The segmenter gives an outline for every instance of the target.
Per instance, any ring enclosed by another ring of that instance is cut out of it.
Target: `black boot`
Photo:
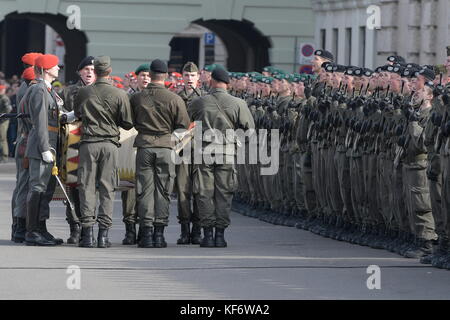
[[[419,239],[417,241],[417,246],[418,247],[410,249],[403,255],[407,258],[411,258],[418,259],[426,255],[428,255],[432,253],[433,246],[431,240]]]
[[[21,242],[25,241],[26,227],[26,219],[24,218],[17,218],[17,225],[15,228],[14,234],[13,236],[14,240],[13,241],[17,243],[23,243]]]
[[[12,217],[13,221],[13,222],[11,226],[11,241],[18,242],[16,241],[15,240],[15,235],[18,224],[18,218],[14,217],[13,218]]]
[[[167,244],[164,237],[164,226],[155,226],[155,231],[153,237],[153,244],[155,248],[163,248],[167,247]]]
[[[62,245],[60,244],[64,243],[62,239],[58,238],[55,238],[52,234],[48,232],[46,225],[46,220],[43,220],[39,222],[40,230],[41,228],[41,234],[48,240],[53,241],[58,245]]]
[[[111,247],[111,244],[108,237],[108,229],[105,229],[99,228],[97,242],[98,243],[97,246],[99,248],[107,248]]]
[[[225,229],[216,227],[215,230],[215,237],[214,239],[215,243],[215,247],[227,247],[227,243],[224,238],[224,233]]]
[[[181,226],[181,233],[180,237],[177,241],[177,244],[181,245],[185,245],[190,244],[191,241],[190,236],[190,223],[182,223]]]
[[[199,245],[201,242],[201,229],[199,225],[195,223],[193,223],[190,237],[191,239],[191,244]]]
[[[123,245],[135,245],[136,243],[136,225],[133,223],[127,223],[125,224],[126,230],[125,237],[122,242]]]
[[[82,227],[81,231],[81,235],[79,245],[79,247],[86,247],[91,248],[95,247],[96,243],[94,236],[93,230],[93,226],[89,227]]]
[[[203,228],[203,232],[204,236],[201,241],[200,246],[201,247],[215,247],[215,242],[213,236],[213,228],[211,227],[205,227],[207,228]]]
[[[138,247],[145,248],[152,248],[154,247],[153,240],[153,227],[148,227],[140,226],[139,229],[139,231],[141,235],[140,239],[138,243]]]
[[[70,236],[67,240],[67,243],[70,244],[78,244],[80,239],[81,228],[79,223],[71,223],[70,226]]]
[[[41,230],[39,226],[39,213],[40,205],[41,193],[37,192],[31,192],[28,199],[27,204],[26,232],[25,237],[25,241],[26,245],[35,246],[52,246],[56,245],[56,241],[49,240],[41,234]]]

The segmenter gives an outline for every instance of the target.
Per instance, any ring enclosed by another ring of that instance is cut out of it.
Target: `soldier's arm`
[[[74,112],[76,117],[80,119],[82,118],[82,104],[84,103],[84,99],[85,93],[84,94],[85,89],[83,88],[79,90],[74,99],[73,108]]]
[[[245,130],[250,129],[254,129],[255,125],[254,120],[250,111],[246,103],[243,100],[239,102],[238,128],[241,128]]]
[[[29,110],[30,114],[30,118],[34,127],[35,127],[38,145],[38,149],[40,153],[50,150],[48,130],[48,106],[46,103],[47,99],[45,98],[46,92],[41,88],[37,88],[30,97],[30,105]]]
[[[189,127],[190,123],[190,118],[185,105],[184,101],[179,96],[175,96],[177,97],[173,99],[171,103],[173,119],[174,126],[173,130],[180,129],[186,129]]]
[[[122,92],[124,93],[120,95],[119,100],[119,121],[118,125],[124,129],[126,130],[130,130],[134,126],[133,119],[133,115],[131,107],[130,100],[125,92]]]

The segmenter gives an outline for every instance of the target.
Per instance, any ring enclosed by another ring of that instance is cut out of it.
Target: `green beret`
[[[147,64],[141,64],[140,67],[139,65],[135,71],[136,76],[137,75],[141,72],[150,72],[150,64],[146,63]]]
[[[182,72],[197,72],[199,71],[197,65],[193,62],[187,62],[184,66],[182,70]]]

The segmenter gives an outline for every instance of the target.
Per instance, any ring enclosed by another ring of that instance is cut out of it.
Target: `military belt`
[[[415,162],[426,160],[427,160],[427,154],[418,154],[420,155],[412,156],[408,156],[405,158],[406,162],[410,163]]]

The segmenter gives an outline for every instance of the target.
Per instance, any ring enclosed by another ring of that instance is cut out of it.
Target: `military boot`
[[[213,235],[213,228],[211,227],[205,227],[203,228],[203,232],[204,238],[203,236],[202,240],[200,244],[200,247],[215,247],[215,243]]]
[[[53,241],[58,245],[60,245],[65,242],[63,240],[59,238],[55,238],[52,234],[48,232],[46,225],[46,220],[43,220],[39,222],[39,226],[41,230],[41,234],[47,239],[51,241]]]
[[[111,244],[108,237],[108,229],[99,228],[97,242],[97,247],[100,248],[107,248],[111,247]]]
[[[419,239],[412,234],[410,232],[407,236],[407,239],[405,243],[400,249],[400,255],[404,256],[408,251],[414,251],[418,249],[418,245],[417,244],[418,240]]]
[[[78,244],[79,242],[80,235],[81,231],[81,228],[79,223],[71,223],[70,226],[70,236],[67,240],[67,243],[70,244]]]
[[[25,241],[26,245],[33,246],[52,246],[57,245],[55,241],[47,239],[41,232],[41,229],[39,225],[39,217],[41,193],[32,191],[27,202],[27,209],[26,228]]]
[[[80,240],[78,245],[79,247],[83,247],[92,248],[96,246],[96,241],[94,236],[93,227],[94,226],[89,226],[91,227],[82,227],[81,232]]]
[[[177,241],[177,244],[182,245],[190,244],[191,240],[190,235],[190,223],[181,223],[181,233],[180,237]]]
[[[163,248],[167,247],[167,244],[164,237],[164,229],[165,227],[161,225],[158,225],[154,227],[153,242],[154,247],[157,248]]]
[[[122,244],[125,245],[135,245],[136,243],[136,225],[133,223],[126,223],[125,226],[126,230],[125,237],[122,241]]]
[[[11,227],[11,241],[17,242],[16,241],[14,236],[17,228],[18,222],[18,218],[14,217],[12,219],[13,221]]]
[[[224,238],[224,233],[225,229],[216,227],[215,230],[214,243],[215,241],[215,247],[227,247],[227,243]]]
[[[190,238],[191,240],[191,244],[199,245],[201,242],[201,230],[200,226],[196,223],[193,223],[192,226]]]
[[[437,245],[436,251],[431,260],[432,267],[433,266],[438,267],[438,264],[440,264],[440,261],[443,257],[449,253],[450,246],[449,245],[449,239],[445,236],[439,236],[438,247]]]
[[[431,240],[427,240],[418,238],[416,242],[417,246],[416,248],[413,248],[405,252],[404,257],[409,258],[418,259],[424,256],[432,253],[433,246]]]
[[[17,218],[17,225],[15,228],[13,238],[15,243],[22,243],[24,240],[25,242],[26,226],[26,219],[24,218]]]
[[[141,236],[138,242],[138,247],[143,248],[150,248],[154,247],[153,240],[153,227],[148,227],[140,226],[139,229]]]

